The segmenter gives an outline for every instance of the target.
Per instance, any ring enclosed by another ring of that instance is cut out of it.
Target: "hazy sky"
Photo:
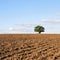
[[[27,32],[33,32],[34,28],[34,26],[39,25],[41,25],[45,27],[45,33],[60,33],[60,0],[0,0],[0,33],[11,33],[12,31],[12,33]]]

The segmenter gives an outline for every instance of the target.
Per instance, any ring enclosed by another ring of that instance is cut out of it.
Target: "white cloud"
[[[13,29],[13,27],[9,27],[9,30],[12,31]]]
[[[13,33],[14,32],[19,33],[17,32],[24,33],[27,32],[25,33],[33,32],[33,30],[30,26],[29,28],[23,26],[22,28],[19,26],[13,26],[15,27],[10,27],[7,29],[9,33]]]
[[[27,24],[15,24],[15,26],[19,27],[17,26],[23,27],[27,27],[27,28],[36,26],[37,25],[39,24],[31,24],[25,23]]]
[[[44,22],[49,23],[60,23],[60,20],[56,19],[43,19],[40,21]]]

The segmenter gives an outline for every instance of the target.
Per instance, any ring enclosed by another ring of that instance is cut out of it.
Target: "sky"
[[[60,33],[60,0],[0,0],[0,33],[36,33],[34,31],[34,27],[38,25],[40,25],[44,26],[45,30],[44,34],[45,33]]]

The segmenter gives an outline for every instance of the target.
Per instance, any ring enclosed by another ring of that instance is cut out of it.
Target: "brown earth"
[[[0,60],[60,60],[60,35],[56,34],[0,34]]]

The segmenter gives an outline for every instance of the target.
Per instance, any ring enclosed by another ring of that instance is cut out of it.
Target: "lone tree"
[[[42,26],[38,26],[40,25],[36,26],[34,30],[35,32],[39,32],[39,34],[42,32],[44,32],[44,27]]]

